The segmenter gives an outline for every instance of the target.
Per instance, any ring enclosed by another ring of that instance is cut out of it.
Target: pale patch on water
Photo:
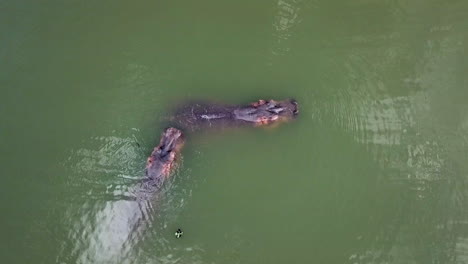
[[[142,224],[141,222],[151,216],[151,207],[147,207],[132,201],[114,201],[110,202],[106,202],[103,208],[93,208],[92,212],[96,212],[94,215],[84,208],[80,212],[81,218],[71,230],[69,236],[70,240],[75,242],[72,254],[76,256],[77,263],[103,263],[116,262],[123,263],[124,258],[129,258],[128,254],[135,243],[141,236],[138,224]]]
[[[293,28],[301,21],[299,15],[301,8],[302,0],[279,0],[277,3],[277,14],[274,19],[273,26],[274,30],[275,42],[271,49],[271,53],[276,56],[277,55],[283,55],[289,52],[290,48],[287,44],[287,40],[290,39],[293,34]]]
[[[400,145],[402,136],[415,124],[414,119],[411,114],[411,110],[408,106],[412,103],[409,97],[396,97],[394,98],[387,98],[382,100],[370,102],[369,105],[365,105],[361,111],[357,116],[358,121],[353,129],[357,132],[355,136],[356,141],[365,144],[390,145]]]
[[[438,139],[433,139],[419,127],[415,116],[418,111],[414,106],[425,109],[429,106],[420,107],[418,95],[410,97],[402,97],[388,98],[372,102],[365,106],[357,116],[358,120],[356,126],[351,128],[356,140],[362,144],[366,144],[371,152],[374,152],[375,158],[387,165],[405,171],[406,175],[409,179],[422,180],[436,180],[442,177],[441,172],[444,165],[444,148],[438,141]],[[401,151],[399,156],[392,155],[396,148],[406,148],[406,155]]]
[[[468,263],[468,237],[459,237],[456,242],[455,249],[455,253],[460,264],[461,263]]]

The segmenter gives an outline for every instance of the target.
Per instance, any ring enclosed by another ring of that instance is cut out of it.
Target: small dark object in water
[[[180,238],[183,234],[183,232],[180,228],[178,229],[177,230],[175,233],[176,238]]]

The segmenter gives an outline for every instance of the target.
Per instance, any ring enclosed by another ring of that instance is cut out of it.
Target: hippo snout
[[[293,99],[290,99],[290,103],[294,106],[292,112],[295,118],[299,113],[299,109],[297,100]]]

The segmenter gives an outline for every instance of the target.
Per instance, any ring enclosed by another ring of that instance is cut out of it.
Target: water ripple
[[[387,63],[384,57],[380,63],[368,63],[362,51],[351,55],[345,67],[348,71],[349,87],[335,92],[333,102],[337,103],[328,105],[329,116],[335,116],[335,124],[348,132],[356,142],[364,146],[383,170],[378,176],[379,184],[383,186],[393,186],[405,196],[405,206],[400,207],[372,241],[371,246],[349,256],[348,263],[423,263],[423,260],[435,262],[444,262],[450,259],[462,262],[466,259],[466,233],[456,231],[466,229],[466,214],[462,208],[466,206],[468,197],[467,192],[463,189],[467,182],[465,161],[459,156],[466,157],[466,119],[468,112],[454,104],[459,98],[447,98],[449,89],[456,89],[460,84],[456,82],[456,74],[451,71],[455,58],[460,51],[455,48],[457,40],[448,38],[436,43],[429,41],[424,50],[422,58],[415,65],[414,72],[400,81],[414,89],[395,95],[379,75],[381,65]],[[425,256],[415,256],[413,252],[434,252]],[[395,57],[391,51],[386,58]]]
[[[188,171],[183,171],[181,165],[176,168],[174,174],[161,190],[147,194],[141,189],[145,156],[145,152],[149,153],[150,149],[142,150],[138,143],[137,134],[125,137],[111,136],[97,136],[83,142],[83,147],[72,151],[64,165],[70,170],[68,181],[70,188],[75,189],[74,194],[69,196],[69,208],[64,214],[64,226],[68,227],[67,241],[73,241],[72,245],[66,241],[62,246],[61,253],[58,259],[71,258],[73,263],[133,263],[137,259],[141,257],[145,239],[156,240],[151,244],[159,250],[151,255],[166,263],[176,263],[181,260],[169,258],[163,252],[168,251],[172,245],[166,237],[173,232],[167,232],[168,222],[174,221],[180,209],[185,205],[185,192],[176,193],[172,192],[172,188],[177,188],[175,179],[182,173],[186,175]],[[145,199],[135,199],[144,195]],[[179,164],[184,164],[181,158]]]

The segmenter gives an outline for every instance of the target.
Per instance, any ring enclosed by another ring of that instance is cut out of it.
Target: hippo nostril
[[[298,104],[297,100],[293,99],[290,99],[290,103],[294,105],[294,110],[292,112],[294,116],[297,116],[299,112],[298,108]]]
[[[299,114],[299,111],[296,107],[293,111],[293,115],[296,116]]]

